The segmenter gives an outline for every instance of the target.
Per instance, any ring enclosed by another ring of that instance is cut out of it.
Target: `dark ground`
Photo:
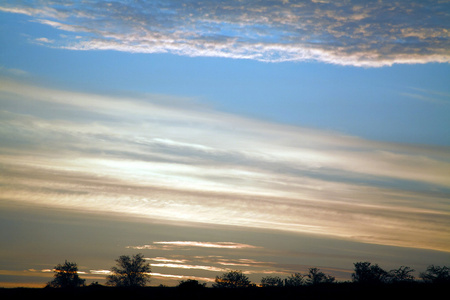
[[[296,288],[254,288],[232,289],[203,288],[193,289],[184,289],[173,287],[149,287],[133,289],[117,288],[100,286],[71,289],[25,288],[8,288],[0,289],[0,299],[40,299],[74,299],[156,299],[226,299],[230,300],[247,299],[253,300],[262,299],[344,299],[385,300],[389,299],[404,300],[418,299],[422,300],[435,299],[446,299],[450,291],[450,285],[436,285],[419,283],[394,285],[363,286],[350,283],[339,283],[330,285],[308,286]]]

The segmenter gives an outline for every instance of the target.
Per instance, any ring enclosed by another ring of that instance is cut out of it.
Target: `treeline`
[[[420,281],[413,276],[414,269],[404,266],[388,271],[375,264],[368,262],[356,262],[354,265],[354,270],[352,274],[352,283],[364,285],[381,285],[419,282],[434,284],[450,284],[450,268],[446,266],[439,266],[431,265],[423,272],[419,274]],[[216,277],[212,288],[244,288],[257,287],[270,288],[314,286],[337,283],[334,276],[325,274],[317,268],[310,268],[307,274],[295,273],[286,278],[282,278],[278,276],[266,276],[261,279],[259,284],[252,283],[248,277],[240,270],[233,270]],[[116,266],[111,268],[111,274],[107,276],[107,280],[106,285],[114,287],[145,287],[150,280],[151,274],[151,269],[150,264],[146,262],[142,254],[137,254],[132,256],[122,255],[116,261]],[[54,270],[54,279],[46,285],[50,288],[72,288],[85,286],[85,280],[79,277],[77,263],[65,261],[65,263],[57,265]],[[177,287],[187,289],[197,289],[206,287],[206,283],[201,283],[196,280],[188,279],[190,280],[180,281]],[[97,282],[90,285],[93,286],[99,285]]]

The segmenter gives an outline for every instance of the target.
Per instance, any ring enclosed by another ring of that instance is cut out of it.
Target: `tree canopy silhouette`
[[[261,279],[261,286],[264,287],[283,287],[283,281],[280,277],[276,276],[266,276]]]
[[[151,269],[150,264],[145,262],[143,254],[138,254],[131,257],[126,255],[121,256],[116,260],[117,266],[111,268],[112,275],[107,275],[107,284],[118,287],[141,287],[146,285],[150,280],[150,275]]]
[[[374,284],[385,283],[388,273],[376,264],[373,265],[369,262],[358,262],[354,264],[354,273],[352,274],[352,278],[354,282],[364,284]]]
[[[439,266],[430,265],[424,273],[423,271],[420,275],[423,281],[431,283],[450,283],[450,268],[446,266],[441,267]]]
[[[287,287],[298,287],[304,285],[305,282],[304,277],[305,276],[300,273],[296,273],[292,274],[287,278],[284,281],[284,285]]]
[[[401,266],[400,268],[391,270],[388,273],[388,281],[393,282],[391,283],[406,282],[410,282],[414,281],[414,277],[411,273],[415,271],[409,267],[405,266]]]
[[[309,272],[306,276],[307,277],[306,282],[311,285],[325,283],[331,283],[335,281],[335,277],[331,276],[332,275],[327,275],[319,270],[318,268],[311,268],[310,267]]]
[[[243,271],[234,270],[232,271],[227,272],[220,276],[216,276],[215,282],[212,287],[221,288],[237,288],[248,287],[252,286],[252,285],[248,277],[241,272]]]
[[[64,264],[59,264],[55,267],[54,272],[55,272],[53,280],[47,284],[48,287],[63,288],[73,288],[80,287],[85,285],[85,280],[80,278],[78,275],[78,268],[76,263],[70,262],[66,260]]]

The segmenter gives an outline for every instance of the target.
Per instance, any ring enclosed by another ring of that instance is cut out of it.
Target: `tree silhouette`
[[[283,281],[280,277],[276,276],[266,276],[268,277],[263,277],[261,280],[261,286],[264,287],[282,287],[283,285]]]
[[[78,275],[78,268],[76,263],[70,262],[66,260],[64,264],[59,264],[55,267],[54,272],[55,272],[53,280],[47,284],[48,287],[63,288],[72,288],[84,286],[85,280],[80,278]]]
[[[358,262],[353,264],[355,268],[352,277],[354,282],[364,284],[376,284],[385,282],[387,277],[388,273],[376,264],[373,265],[369,262]]]
[[[137,254],[130,258],[129,256],[125,255],[120,256],[116,261],[117,263],[117,267],[112,267],[111,269],[112,275],[107,276],[107,284],[118,287],[140,287],[145,286],[148,281],[150,281],[150,275],[151,269],[149,263],[145,263],[144,259],[143,254]]]
[[[235,270],[225,273],[220,276],[216,276],[215,282],[212,287],[221,288],[235,288],[248,287],[252,286],[252,285],[248,277],[242,273],[242,271]]]
[[[446,266],[441,267],[439,266],[430,265],[424,273],[423,271],[420,275],[423,281],[430,283],[450,283],[450,268]]]
[[[316,284],[327,283],[331,283],[335,281],[335,277],[328,275],[327,275],[319,270],[318,268],[311,268],[310,267],[309,272],[306,276],[307,276],[307,283],[312,285]]]
[[[299,273],[295,273],[293,274],[292,274],[287,278],[284,281],[284,285],[287,287],[296,287],[304,285],[305,281],[304,279],[304,275],[303,275]]]
[[[394,283],[403,282],[409,282],[414,281],[414,277],[411,273],[415,270],[405,266],[401,266],[400,268],[396,269],[390,270],[387,276],[390,282]]]

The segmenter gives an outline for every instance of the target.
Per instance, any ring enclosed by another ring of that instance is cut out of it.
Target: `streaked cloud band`
[[[449,230],[450,153],[448,147],[395,144],[371,141],[355,137],[256,120],[214,111],[190,100],[158,95],[134,96],[109,96],[66,91],[35,86],[10,80],[0,82],[0,97],[3,109],[0,113],[0,162],[2,170],[0,177],[1,200],[91,211],[137,215],[169,222],[195,222],[202,224],[228,225],[318,234],[373,243],[450,251]],[[181,104],[174,106],[161,101],[162,97]],[[209,246],[234,246],[227,244],[210,244]]]

